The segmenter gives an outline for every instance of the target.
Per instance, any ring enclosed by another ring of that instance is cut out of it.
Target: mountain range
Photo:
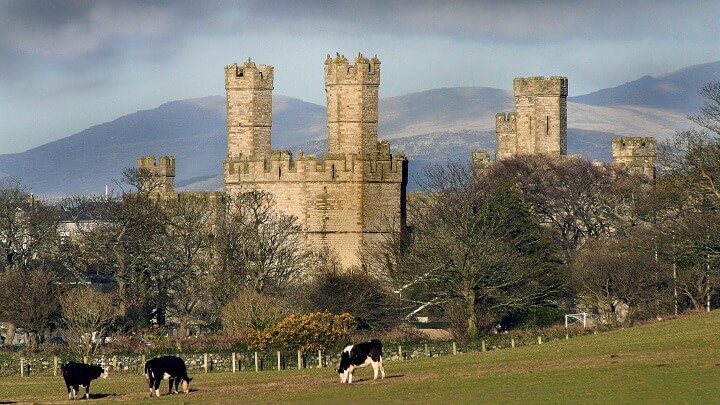
[[[119,191],[119,179],[124,168],[136,166],[138,157],[144,155],[173,155],[176,159],[176,187],[180,190],[222,190],[222,165],[227,149],[227,138],[224,95],[168,102],[153,109],[140,111],[86,129],[78,133],[20,153],[0,155],[0,176],[17,178],[28,190],[42,197],[55,198],[69,194],[102,194],[107,189]],[[699,112],[704,100],[699,93],[704,84],[720,80],[720,61],[685,68],[657,77],[645,76],[631,82],[568,99],[568,154],[581,154],[591,160],[610,161],[610,139],[620,136],[652,136],[662,140],[691,125],[686,115]],[[410,190],[428,164],[468,160],[473,149],[483,149],[495,155],[495,113],[514,111],[512,92],[488,87],[456,87],[437,89],[380,99],[378,138],[390,140],[392,151],[405,153],[410,162]],[[273,98],[272,147],[321,156],[326,149],[326,107],[277,94]]]

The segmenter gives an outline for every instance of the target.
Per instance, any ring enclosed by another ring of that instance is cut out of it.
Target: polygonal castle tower
[[[551,156],[559,156],[566,155],[567,149],[567,107],[568,81],[566,77],[553,76],[548,78],[540,77],[515,78],[513,84],[516,112],[496,114],[497,147],[496,160],[522,154],[543,154]]]
[[[235,64],[225,68],[227,99],[228,151],[224,164],[225,192],[231,194],[254,189],[264,190],[273,193],[278,208],[284,213],[296,216],[303,228],[306,244],[316,248],[327,247],[336,253],[344,267],[358,265],[361,256],[383,240],[390,228],[401,229],[405,227],[405,206],[407,175],[407,161],[404,156],[392,156],[387,141],[377,142],[378,114],[378,92],[380,81],[380,60],[376,57],[370,59],[358,54],[353,65],[342,55],[325,59],[325,83],[327,98],[328,151],[321,160],[311,156],[301,155],[294,159],[290,151],[271,150],[270,139],[272,115],[273,66],[257,65],[250,60],[241,67]]]
[[[655,179],[656,143],[655,137],[622,137],[612,139],[612,164],[616,166],[624,166],[631,172],[643,174],[651,179]]]

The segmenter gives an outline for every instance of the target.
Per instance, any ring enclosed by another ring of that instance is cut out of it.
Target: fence
[[[228,352],[188,353],[164,353],[175,355],[185,360],[189,374],[216,372],[256,372],[273,370],[332,367],[339,362],[339,353],[328,354],[320,351],[309,353],[281,351],[267,352]],[[73,355],[49,356],[25,356],[18,354],[0,354],[0,376],[8,376],[59,375],[61,365],[71,361],[98,364],[114,373],[132,373],[143,374],[145,362],[156,355],[134,354],[121,354],[95,355],[82,358]],[[479,342],[479,347],[467,346],[459,346],[456,342],[444,341],[436,341],[425,343],[412,343],[396,345],[384,345],[384,361],[394,361],[460,354],[471,351],[497,350],[532,344],[541,344],[551,340],[569,339],[570,333],[563,336],[518,336],[496,335]]]

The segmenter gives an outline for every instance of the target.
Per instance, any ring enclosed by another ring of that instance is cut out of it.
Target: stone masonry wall
[[[284,213],[296,216],[304,230],[305,241],[309,247],[332,249],[338,256],[344,268],[359,264],[360,255],[370,244],[380,240],[390,222],[399,224],[396,229],[404,229],[405,209],[405,188],[407,181],[407,160],[402,156],[391,156],[388,142],[377,142],[378,110],[378,91],[380,79],[380,62],[376,57],[369,60],[359,54],[351,65],[343,55],[325,60],[325,79],[327,98],[328,151],[322,159],[302,155],[295,159],[288,151],[273,151],[269,148],[260,154],[258,145],[264,142],[244,138],[265,137],[264,127],[269,130],[270,109],[266,105],[266,99],[271,99],[271,85],[267,84],[267,73],[263,80],[250,81],[238,77],[239,68],[232,67],[226,68],[226,81],[229,77],[247,87],[257,86],[257,91],[243,87],[243,91],[236,91],[233,86],[228,87],[228,156],[224,164],[225,192],[233,194],[253,189],[260,189],[273,193],[278,208]],[[258,76],[253,65],[245,63],[242,78],[251,73],[256,80]],[[243,126],[236,123],[246,123],[253,130],[237,130]],[[272,72],[272,67],[264,67],[266,72]],[[262,104],[262,108],[253,105]]]

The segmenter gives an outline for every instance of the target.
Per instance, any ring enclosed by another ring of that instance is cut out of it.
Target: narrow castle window
[[[280,178],[282,173],[281,174],[282,170],[279,166],[278,168],[278,178]]]
[[[331,178],[335,179],[335,166],[334,163],[331,167]]]
[[[546,116],[546,135],[549,134],[549,116]]]

